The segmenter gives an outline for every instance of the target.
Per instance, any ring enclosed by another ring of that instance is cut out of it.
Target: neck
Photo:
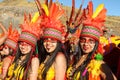
[[[22,62],[26,57],[28,55],[25,54],[21,56],[20,59]]]

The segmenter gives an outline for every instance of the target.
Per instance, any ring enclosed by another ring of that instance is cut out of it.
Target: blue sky
[[[96,8],[99,4],[104,3],[105,7],[107,10],[107,15],[111,15],[120,16],[120,0],[92,0],[93,2],[94,8]],[[63,5],[67,5],[71,6],[71,4],[72,0],[60,0],[58,1],[63,3]],[[78,9],[80,5],[82,0],[75,0],[76,4],[75,4]],[[90,0],[84,0],[84,3],[83,8],[87,6],[87,5]]]
[[[96,8],[99,4],[104,3],[107,10],[107,15],[109,15],[120,16],[120,0],[92,0],[94,5],[94,8]],[[72,0],[57,0],[61,3],[63,3],[63,5],[71,6],[72,2]],[[78,9],[80,5],[82,0],[75,0],[76,4],[75,4]],[[83,8],[86,7],[89,1],[90,0],[84,0],[84,3]],[[33,0],[27,0],[30,1],[35,1]],[[1,1],[3,0],[0,0]],[[54,0],[54,1],[55,1],[56,0]]]

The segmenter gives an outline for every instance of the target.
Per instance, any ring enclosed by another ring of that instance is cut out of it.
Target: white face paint
[[[1,55],[9,55],[10,51],[10,48],[8,46],[4,46],[2,50],[1,52],[0,50]]]
[[[26,54],[30,53],[30,52],[32,48],[33,47],[29,44],[25,42],[20,42],[19,45],[20,50],[22,54]]]
[[[45,39],[43,44],[47,52],[50,53],[54,51],[56,49],[57,45],[57,40],[51,39],[52,38],[48,38],[46,39]]]
[[[93,50],[95,46],[95,40],[93,38],[87,37],[81,37],[80,40],[80,45],[83,52],[88,54],[93,51]]]

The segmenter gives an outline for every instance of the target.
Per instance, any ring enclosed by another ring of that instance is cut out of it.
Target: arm
[[[4,26],[0,23],[0,27],[2,30],[4,34],[4,36],[3,34],[0,38],[0,45],[4,43],[5,39],[6,39],[8,34],[7,31]]]
[[[117,79],[114,74],[113,74],[111,70],[108,66],[109,65],[106,65],[103,61],[103,64],[101,66],[101,74],[100,74],[102,79],[105,80],[117,80]]]
[[[37,80],[38,73],[39,63],[39,59],[36,57],[32,59],[31,64],[31,70],[29,78],[29,80]]]
[[[64,80],[65,78],[67,65],[65,64],[67,64],[66,59],[63,53],[58,53],[58,54],[56,57],[54,66],[55,64],[55,80]]]
[[[2,79],[4,79],[6,77],[7,71],[9,67],[9,64],[10,66],[12,59],[11,61],[11,57],[10,59],[9,56],[3,59],[3,60],[2,73]]]

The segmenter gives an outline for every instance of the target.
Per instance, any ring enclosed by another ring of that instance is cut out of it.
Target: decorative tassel
[[[84,73],[83,71],[82,76],[85,76],[87,72],[87,68],[85,68]]]

